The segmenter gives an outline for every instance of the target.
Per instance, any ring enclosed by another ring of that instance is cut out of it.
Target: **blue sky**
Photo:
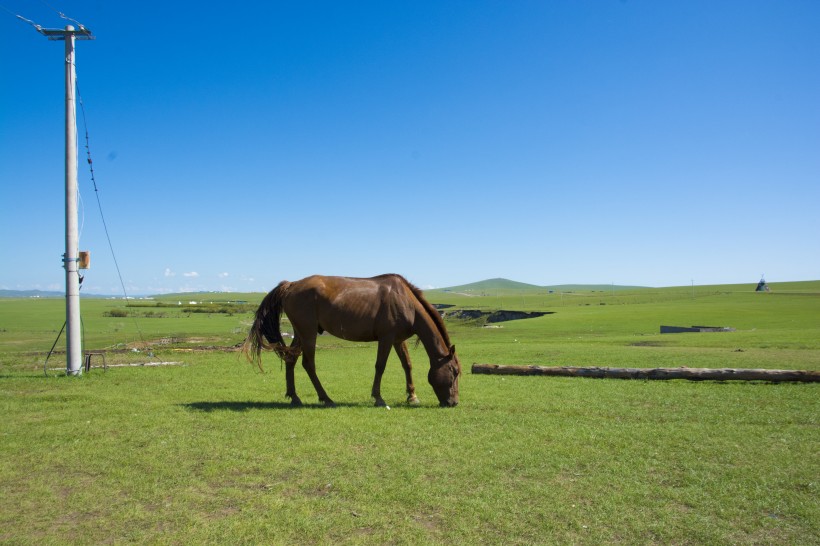
[[[605,283],[656,286],[746,282],[820,279],[820,1],[583,1],[243,2],[239,3],[0,0],[0,228],[6,265],[0,274],[0,288],[60,290],[64,287],[63,48],[13,16],[17,13],[49,29],[65,26],[57,10],[91,28],[97,40],[77,43],[77,78],[85,106],[99,197],[128,294],[208,290],[267,291],[282,279],[294,280],[314,273],[364,276],[397,271],[421,287],[444,287],[497,277],[536,284]],[[122,293],[80,146],[81,249],[93,252],[84,287],[86,293]]]

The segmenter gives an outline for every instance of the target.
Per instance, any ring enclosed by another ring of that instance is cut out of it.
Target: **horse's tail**
[[[265,296],[257,310],[253,324],[242,347],[242,351],[250,362],[257,364],[261,371],[261,352],[263,348],[271,349],[282,359],[299,355],[298,349],[291,350],[284,342],[280,327],[283,299],[287,296],[291,283],[287,281],[282,281]]]

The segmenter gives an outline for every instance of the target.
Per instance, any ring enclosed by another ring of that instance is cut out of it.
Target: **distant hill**
[[[612,285],[564,285],[542,286],[519,282],[501,278],[495,278],[473,283],[440,289],[439,290],[447,292],[478,294],[486,294],[490,295],[494,294],[510,292],[532,292],[539,291],[543,292],[552,290],[558,292],[589,291],[605,291],[638,289],[646,287],[634,286]]]
[[[514,291],[529,291],[542,289],[542,287],[530,284],[510,280],[502,278],[496,278],[442,289],[442,290],[455,292],[477,292]]]
[[[2,289],[0,292],[0,298],[51,298],[64,297],[64,292],[33,290],[8,290]]]
[[[214,303],[258,302],[264,297],[265,293],[247,293],[212,291],[176,293],[150,295],[129,295],[127,300],[137,302],[146,300],[177,303],[182,302],[187,303],[192,301]],[[11,290],[1,289],[0,294],[0,299],[47,298],[64,298],[66,293],[58,291],[23,290]],[[125,298],[121,295],[111,295],[87,293],[80,293],[82,299],[104,299],[121,300]]]
[[[66,293],[59,291],[24,290],[12,290],[0,289],[0,298],[64,298]],[[88,299],[92,298],[97,299],[105,299],[116,298],[119,296],[110,296],[94,294],[85,294],[81,292],[81,298]]]

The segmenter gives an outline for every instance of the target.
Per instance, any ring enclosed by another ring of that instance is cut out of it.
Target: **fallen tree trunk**
[[[620,368],[598,367],[575,367],[567,366],[555,367],[528,365],[477,364],[472,365],[472,374],[515,375],[533,375],[600,378],[669,380],[674,379],[701,380],[757,380],[773,382],[820,382],[820,371],[763,369],[747,369],[725,368],[720,369],[700,368]]]

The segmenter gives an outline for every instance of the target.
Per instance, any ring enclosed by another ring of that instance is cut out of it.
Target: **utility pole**
[[[82,360],[80,304],[79,246],[78,211],[77,199],[78,187],[76,108],[75,96],[76,88],[75,57],[74,45],[76,39],[85,40],[95,39],[90,31],[80,24],[78,29],[69,24],[64,29],[45,29],[19,16],[17,17],[31,24],[41,34],[52,40],[65,42],[65,252],[63,258],[66,280],[66,349],[67,361],[66,374],[72,376],[80,375],[82,371]]]

